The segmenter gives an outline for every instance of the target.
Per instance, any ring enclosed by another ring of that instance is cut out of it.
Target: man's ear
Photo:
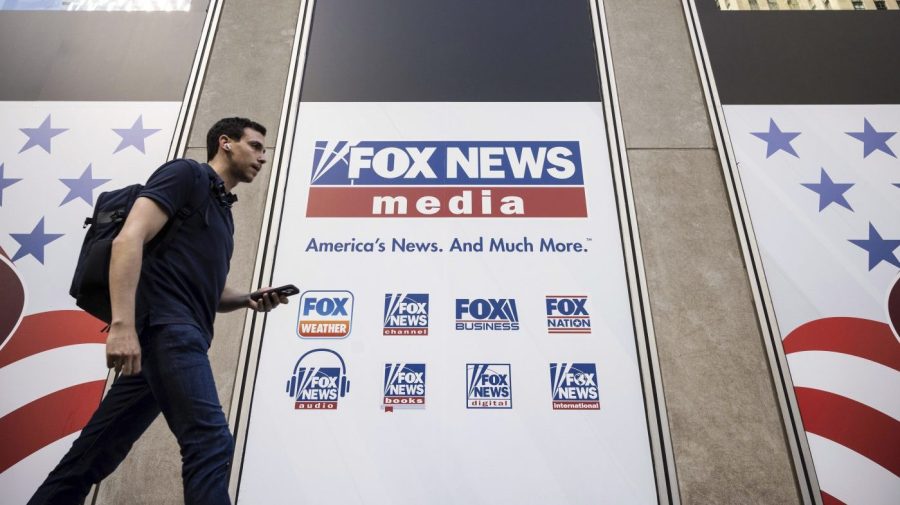
[[[222,134],[219,138],[219,146],[225,151],[230,152],[231,148],[231,144],[232,140],[226,135]]]

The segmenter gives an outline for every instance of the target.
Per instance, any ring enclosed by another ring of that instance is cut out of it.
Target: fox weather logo
[[[551,391],[553,410],[600,410],[596,365],[592,363],[550,363]]]
[[[429,294],[385,294],[383,335],[387,336],[394,335],[428,335],[429,321]]]
[[[314,349],[302,355],[295,364],[291,378],[287,381],[285,390],[294,400],[296,410],[333,410],[337,409],[339,399],[349,393],[349,382],[347,375],[346,365],[343,359],[337,352],[327,349]]]
[[[425,408],[426,376],[426,367],[425,363],[413,364],[398,363],[400,364],[385,364],[384,377],[384,390],[383,407],[386,412],[392,412],[394,408],[402,408],[406,409],[415,408]]]
[[[547,321],[547,329],[550,334],[591,334],[591,319],[586,306],[588,297],[583,295],[572,295],[570,296],[546,296],[545,302]]]
[[[456,299],[455,314],[455,330],[478,331],[502,331],[519,330],[519,318],[515,299]]]
[[[306,291],[301,295],[297,331],[300,338],[345,338],[350,334],[354,299],[353,295],[350,291],[336,290],[332,291]]]
[[[512,409],[511,371],[510,364],[467,364],[467,409]]]

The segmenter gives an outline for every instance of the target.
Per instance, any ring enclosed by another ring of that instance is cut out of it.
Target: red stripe
[[[823,491],[821,491],[821,494],[823,505],[846,505],[844,502],[834,497]]]
[[[887,324],[866,319],[846,317],[836,317],[816,320],[800,326],[791,332],[782,342],[786,354],[805,351],[829,351],[857,356],[900,371],[900,344]]]
[[[81,384],[57,391],[34,401],[0,418],[0,461],[0,474],[29,455],[54,442],[83,428],[96,408],[102,395],[106,381],[101,380]]]
[[[86,313],[79,310],[62,310],[35,314],[24,317],[11,340],[0,352],[0,368],[24,358],[44,351],[68,345],[91,343],[105,343],[107,335],[101,332],[105,324]]]
[[[864,456],[900,477],[900,422],[885,414],[866,405],[845,397],[816,389],[797,387],[795,390],[805,430],[844,446]]]

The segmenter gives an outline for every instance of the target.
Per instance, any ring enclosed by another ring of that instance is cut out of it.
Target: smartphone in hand
[[[277,287],[268,289],[264,291],[253,292],[250,296],[252,300],[257,301],[261,299],[263,295],[274,292],[281,296],[288,297],[299,293],[299,289],[292,284],[289,284]]]

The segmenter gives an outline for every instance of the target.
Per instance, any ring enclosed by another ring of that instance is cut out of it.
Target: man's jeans
[[[150,327],[141,333],[142,371],[138,376],[121,376],[114,384],[69,451],[29,501],[28,505],[81,504],[91,486],[109,475],[125,457],[134,443],[161,411],[181,447],[184,496],[186,505],[217,505],[230,503],[227,491],[229,468],[233,450],[233,440],[220,404],[207,354],[209,340],[201,330],[193,325],[177,324]]]

